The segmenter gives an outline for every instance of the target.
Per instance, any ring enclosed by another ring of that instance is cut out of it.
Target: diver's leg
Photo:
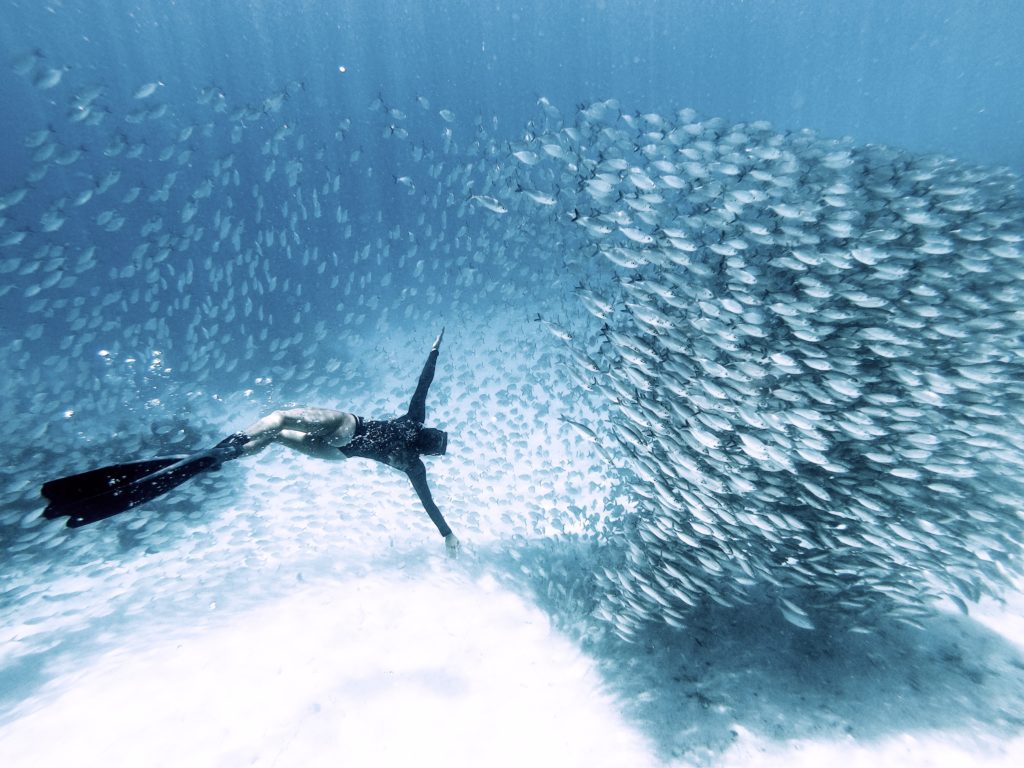
[[[425,423],[425,403],[428,391],[433,379],[441,341],[443,337],[443,328],[441,333],[434,342],[426,363],[421,373],[416,390],[411,400],[407,414],[414,422]]]
[[[244,433],[250,437],[243,449],[245,456],[257,453],[273,442],[284,442],[295,448],[295,443],[306,439],[324,442],[330,440],[335,446],[344,444],[355,435],[357,420],[353,414],[330,409],[303,407],[276,411],[263,417],[246,429]]]
[[[322,438],[315,437],[310,434],[294,430],[285,429],[280,432],[276,442],[311,457],[328,460],[341,460],[347,457],[338,447],[327,442]]]

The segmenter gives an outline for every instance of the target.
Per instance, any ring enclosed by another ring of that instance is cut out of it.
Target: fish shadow
[[[529,544],[515,553],[495,553],[494,562],[506,569],[502,577],[506,584],[528,596],[595,661],[609,692],[617,699],[622,713],[648,737],[663,759],[681,759],[698,764],[712,764],[745,730],[766,739],[778,741],[809,739],[872,741],[907,732],[935,730],[960,733],[969,738],[1000,740],[1024,732],[1024,654],[1018,647],[969,617],[935,611],[916,629],[889,619],[875,620],[867,634],[850,633],[840,617],[817,617],[818,629],[808,631],[787,623],[769,595],[755,594],[750,604],[729,608],[712,603],[696,608],[684,629],[653,622],[642,626],[633,642],[622,641],[608,625],[590,614],[599,599],[592,573],[600,553],[592,542],[562,540]]]

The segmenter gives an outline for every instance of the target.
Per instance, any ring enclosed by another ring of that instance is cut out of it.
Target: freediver
[[[210,449],[186,456],[174,456],[119,464],[48,482],[42,486],[42,495],[50,502],[43,514],[49,519],[68,516],[68,527],[79,527],[112,516],[157,497],[202,472],[219,468],[224,461],[255,454],[273,443],[279,443],[313,457],[334,460],[352,458],[372,459],[404,472],[409,478],[427,513],[444,539],[447,552],[454,557],[461,545],[432,498],[421,456],[445,455],[447,446],[447,432],[425,426],[427,394],[433,379],[440,346],[444,333],[443,328],[433,344],[406,413],[391,420],[368,420],[348,412],[316,407],[300,407],[275,411],[257,421],[245,430],[231,435]]]

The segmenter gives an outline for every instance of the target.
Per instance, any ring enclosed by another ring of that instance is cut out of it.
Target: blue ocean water
[[[479,122],[493,135],[515,138],[535,115],[538,96],[566,111],[597,99],[617,98],[627,110],[669,113],[684,106],[733,121],[769,120],[780,130],[814,129],[824,136],[850,136],[859,143],[886,143],[919,153],[939,153],[986,165],[1020,168],[1024,98],[1017,86],[1024,62],[1015,41],[1022,24],[1017,3],[853,3],[822,7],[798,2],[590,2],[555,8],[542,4],[451,2],[430,8],[410,3],[202,3],[6,3],[2,45],[10,63],[29,57],[29,72],[19,77],[9,67],[1,84],[5,109],[0,121],[5,190],[24,188],[34,154],[21,143],[28,132],[52,125],[56,147],[87,149],[80,159],[32,183],[26,203],[5,213],[4,232],[34,227],[46,207],[73,199],[98,175],[115,166],[122,174],[116,190],[150,184],[158,165],[114,160],[99,151],[120,136],[145,144],[147,159],[179,140],[184,127],[205,128],[180,143],[196,156],[161,161],[178,174],[172,194],[180,199],[210,174],[206,163],[233,154],[234,169],[262,175],[267,156],[251,150],[289,120],[306,133],[304,179],[358,167],[358,174],[346,174],[341,193],[354,221],[414,231],[421,215],[418,196],[396,196],[387,181],[409,166],[405,144],[435,142],[442,133],[436,110],[446,108],[456,115],[455,138],[466,146]],[[389,121],[366,109],[377,96],[409,116],[400,127],[411,134],[402,143],[377,140]],[[94,132],[87,124],[70,122],[75,96],[102,87],[93,118],[111,114]],[[239,119],[230,112],[247,105],[260,111],[266,100],[285,92],[280,121]],[[167,116],[127,126],[114,121],[157,101],[167,105]],[[218,121],[195,101],[202,89],[214,89],[228,106]],[[76,236],[77,214],[92,214],[89,202],[59,231],[68,244],[85,245],[92,232]],[[134,238],[121,245],[131,226],[106,236],[100,251],[135,248]],[[258,128],[241,146],[231,144],[231,130],[251,123]],[[32,85],[47,69],[64,75],[51,90]],[[149,101],[131,99],[138,86],[153,81],[161,84]],[[320,231],[322,249],[332,248],[332,231]],[[430,100],[431,111],[419,110],[417,97]],[[141,218],[141,205],[125,211]]]
[[[461,357],[438,384],[439,398],[459,390],[467,407],[440,406],[451,425],[488,425],[476,465],[465,455],[461,471],[438,468],[437,480],[459,521],[496,485],[516,482],[529,522],[468,524],[482,539],[498,541],[629,509],[635,500],[603,500],[607,482],[572,476],[575,454],[556,464],[560,442],[540,448],[517,429],[551,420],[560,403],[578,403],[535,312],[569,325],[583,314],[573,294],[578,277],[564,262],[579,244],[571,234],[551,241],[543,215],[495,214],[483,206],[515,177],[509,154],[556,122],[545,104],[566,117],[598,100],[615,99],[625,114],[675,114],[683,107],[736,124],[768,120],[780,134],[800,131],[958,158],[968,164],[1024,171],[1023,8],[1016,2],[604,1],[571,3],[342,1],[2,1],[0,101],[0,359],[6,372],[0,489],[5,610],[14,618],[6,638],[8,691],[0,713],[11,722],[38,690],[61,677],[74,635],[101,649],[119,646],[104,635],[102,601],[128,626],[152,600],[166,623],[193,617],[185,593],[208,596],[201,571],[147,561],[187,540],[193,564],[233,546],[233,556],[210,560],[206,581],[248,591],[238,565],[306,539],[267,521],[202,529],[203,513],[219,514],[237,495],[300,481],[276,465],[254,479],[204,484],[157,527],[120,522],[80,540],[39,524],[38,484],[54,476],[129,458],[199,447],[271,408],[294,402],[356,399],[369,408],[388,409],[415,374],[426,346],[443,324]],[[308,525],[318,508],[301,506],[307,486],[279,503]],[[608,676],[630,694],[641,684],[618,668]],[[889,665],[911,643],[900,636],[884,645]],[[919,669],[933,670],[934,648],[917,656]],[[971,710],[978,719],[1003,712],[1000,696],[998,706]],[[92,601],[75,578],[103,586]],[[388,536],[403,524],[388,519],[374,535]],[[745,637],[733,636],[727,645],[742,656]],[[533,576],[538,595],[550,590],[544,578]],[[72,605],[58,616],[50,599]]]
[[[852,135],[860,142],[884,142],[923,152],[941,152],[988,164],[1020,166],[1021,95],[1015,85],[1023,64],[1016,38],[1021,26],[1019,5],[1012,2],[862,2],[824,6],[799,2],[586,2],[558,8],[544,3],[444,2],[433,8],[402,2],[360,3],[333,2],[214,4],[187,1],[174,3],[6,3],[2,46],[12,56],[37,46],[47,52],[54,66],[72,66],[79,82],[100,81],[122,94],[151,79],[165,79],[170,88],[188,89],[216,82],[242,98],[258,96],[288,80],[306,80],[323,110],[362,109],[382,88],[396,104],[408,104],[425,93],[463,113],[493,115],[517,128],[539,94],[562,106],[614,96],[642,110],[667,111],[686,104],[732,120],[766,119],[783,128],[812,127],[826,135]],[[33,119],[44,119],[45,101],[15,77],[5,79],[5,136]],[[338,78],[337,65],[348,65],[349,78]]]

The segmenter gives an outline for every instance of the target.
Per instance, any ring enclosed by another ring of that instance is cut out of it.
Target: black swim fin
[[[44,516],[49,519],[68,516],[67,527],[79,527],[113,516],[158,497],[202,472],[218,466],[221,462],[213,452],[206,451],[181,458],[144,475],[138,476],[128,482],[117,483],[124,475],[125,465],[117,465],[88,472],[100,478],[106,472],[116,483],[106,492],[77,498],[66,496],[58,500],[51,498],[51,502],[44,511]],[[164,459],[154,459],[151,463],[158,464]]]
[[[62,478],[49,481],[42,486],[41,495],[51,502],[80,502],[89,498],[107,493],[150,474],[170,466],[187,457],[187,455],[177,455],[113,465]]]
[[[213,448],[189,455],[158,458],[114,465],[51,481],[42,486],[41,494],[50,501],[43,514],[48,520],[68,516],[67,527],[78,527],[110,517],[158,497],[202,472],[218,468],[223,461],[238,457],[248,437],[240,433],[226,439]]]

